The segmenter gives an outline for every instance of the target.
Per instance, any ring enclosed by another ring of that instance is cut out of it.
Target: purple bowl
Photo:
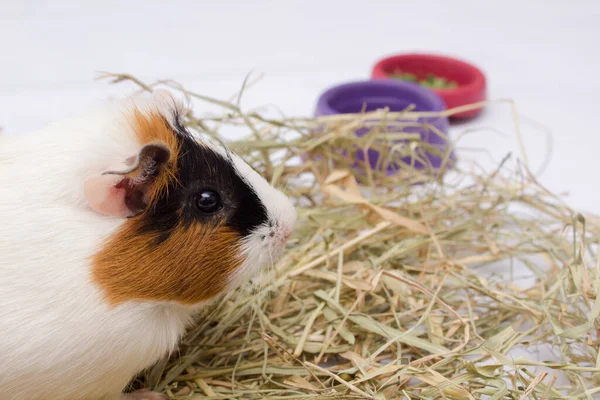
[[[392,112],[399,112],[414,104],[414,111],[430,111],[439,112],[445,110],[444,102],[436,93],[415,83],[390,80],[370,80],[342,84],[326,90],[319,98],[314,116],[356,113],[373,111],[387,107]],[[440,154],[445,154],[449,145],[448,138],[449,123],[447,117],[423,117],[411,122],[428,123],[436,127],[446,138],[441,137],[432,130],[424,127],[406,127],[402,129],[391,126],[387,129],[391,132],[400,132],[419,133],[421,139],[437,147]],[[398,164],[390,163],[386,171],[386,175],[394,175],[400,168],[403,163],[411,165],[418,169],[424,169],[429,168],[438,169],[442,166],[443,158],[427,152],[423,155],[428,159],[428,162],[422,162],[409,156],[401,159],[402,163]],[[374,169],[378,167],[379,152],[373,149],[368,149],[368,158],[370,166]],[[356,136],[362,136],[368,132],[369,128],[361,128],[356,131]],[[360,162],[365,160],[365,155],[363,151],[357,151],[357,158]],[[448,162],[448,168],[455,160],[455,154],[451,151]],[[392,142],[390,146],[405,141],[399,140]],[[410,120],[399,120],[408,122]]]

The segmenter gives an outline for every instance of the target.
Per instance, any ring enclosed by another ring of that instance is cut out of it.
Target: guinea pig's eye
[[[220,197],[216,191],[209,189],[203,189],[198,193],[196,203],[197,206],[200,211],[205,214],[213,214],[217,212],[221,207],[221,202]]]

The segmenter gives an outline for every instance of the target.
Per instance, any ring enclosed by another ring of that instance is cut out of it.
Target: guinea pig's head
[[[123,222],[94,255],[92,261],[92,278],[112,305],[131,300],[174,302],[192,306],[207,300],[226,290],[231,289],[277,260],[293,230],[296,220],[296,211],[290,200],[270,184],[238,156],[221,145],[201,139],[185,128],[181,120],[181,107],[168,92],[158,91],[153,94],[131,100],[114,109],[115,118],[126,118],[122,134],[134,137],[134,147],[119,160],[111,160],[103,170],[89,176],[83,185],[86,198],[92,210],[113,218],[122,218]]]

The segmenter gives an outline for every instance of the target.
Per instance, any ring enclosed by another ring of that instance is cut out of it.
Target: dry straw
[[[298,204],[299,225],[284,257],[259,280],[221,298],[204,311],[181,344],[179,352],[140,376],[136,384],[153,387],[175,399],[588,399],[600,397],[599,313],[600,259],[597,250],[600,227],[599,220],[576,213],[536,181],[525,165],[508,157],[493,171],[462,167],[462,161],[452,170],[422,171],[403,164],[402,173],[390,178],[364,165],[351,165],[357,148],[378,148],[386,153],[381,167],[407,156],[426,161],[425,152],[438,152],[407,132],[404,143],[387,152],[389,141],[403,135],[386,133],[386,127],[401,117],[405,126],[414,125],[419,114],[408,111],[394,114],[385,112],[306,119],[268,119],[257,112],[240,110],[239,97],[228,103],[198,95],[165,80],[149,86],[128,75],[106,75],[116,81],[132,81],[145,90],[160,84],[182,91],[188,97],[223,109],[216,117],[185,116],[189,129],[221,139],[224,130],[242,126],[251,135],[246,139],[227,143],[274,184],[283,189]],[[369,134],[357,140],[354,130],[365,123],[374,127]],[[513,273],[526,269],[531,278],[522,280]],[[546,350],[546,359],[534,352]]]

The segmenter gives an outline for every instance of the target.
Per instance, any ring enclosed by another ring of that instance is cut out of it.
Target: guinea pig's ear
[[[148,204],[148,193],[154,183],[171,156],[170,150],[165,145],[153,143],[143,146],[137,154],[127,158],[99,175],[88,178],[84,183],[84,194],[91,208],[104,215],[123,218],[134,216],[145,209]]]

